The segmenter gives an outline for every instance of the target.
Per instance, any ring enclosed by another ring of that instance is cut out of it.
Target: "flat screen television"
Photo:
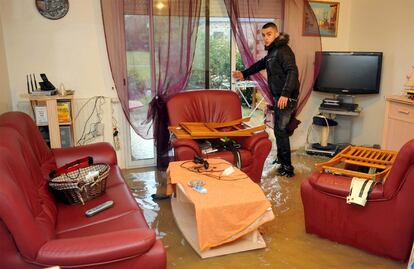
[[[330,93],[351,95],[356,94],[374,94],[379,93],[380,87],[382,60],[382,52],[349,52],[326,51],[322,52],[316,52],[316,66],[320,65],[320,69],[314,85],[314,91],[326,92]]]

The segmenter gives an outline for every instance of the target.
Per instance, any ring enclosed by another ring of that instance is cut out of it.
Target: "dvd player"
[[[320,108],[332,110],[343,111],[354,111],[358,108],[358,104],[352,103],[343,103],[335,104],[321,103],[320,106]]]

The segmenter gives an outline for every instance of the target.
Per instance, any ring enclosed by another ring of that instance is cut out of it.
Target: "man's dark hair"
[[[274,28],[277,32],[278,30],[277,26],[276,24],[272,22],[269,22],[267,23],[262,26],[262,29],[270,28]]]

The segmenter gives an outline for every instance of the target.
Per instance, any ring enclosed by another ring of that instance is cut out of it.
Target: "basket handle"
[[[79,159],[78,159],[63,166],[49,173],[49,177],[52,178],[77,170],[81,168],[87,167],[92,164],[93,164],[93,158],[90,156],[89,156]]]

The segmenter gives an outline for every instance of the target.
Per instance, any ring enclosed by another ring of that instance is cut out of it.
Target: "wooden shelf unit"
[[[47,110],[48,125],[38,123],[38,127],[47,126],[49,135],[50,143],[51,148],[62,148],[61,127],[66,125],[69,129],[70,135],[70,144],[74,146],[74,141],[75,127],[73,113],[74,109],[73,100],[74,99],[73,95],[61,96],[35,96],[31,95],[27,98],[29,98],[33,110],[35,106],[45,106]],[[70,117],[71,121],[62,123],[59,122],[58,113],[58,102],[68,102],[70,105]]]

